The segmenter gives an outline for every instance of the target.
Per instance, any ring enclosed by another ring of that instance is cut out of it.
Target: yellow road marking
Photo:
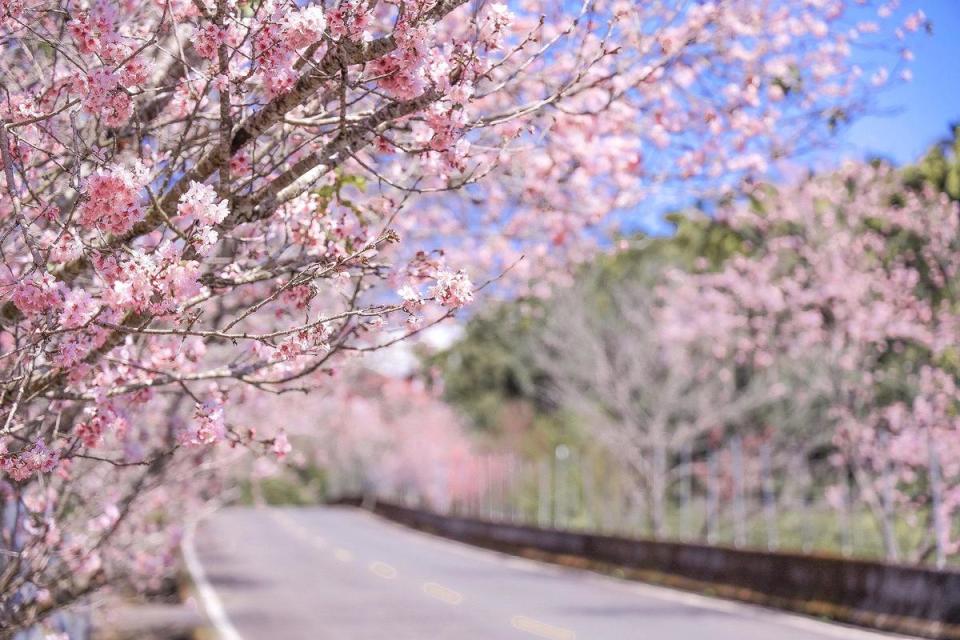
[[[458,592],[433,582],[428,582],[423,585],[423,591],[428,595],[451,605],[459,605],[463,600],[463,596]]]
[[[306,528],[296,523],[293,518],[286,514],[276,510],[271,510],[271,515],[275,521],[292,534],[307,541],[310,537],[309,533]]]
[[[275,521],[294,535],[310,543],[315,547],[319,549],[325,549],[328,543],[325,538],[319,535],[311,537],[307,529],[297,523],[288,515],[279,511],[273,510],[271,514]]]
[[[381,578],[392,579],[397,576],[397,570],[393,567],[385,563],[376,560],[375,562],[371,563],[369,567],[370,571]]]
[[[511,625],[517,629],[548,640],[575,640],[576,634],[571,630],[547,624],[525,616],[516,615],[511,618]]]
[[[334,557],[338,560],[342,562],[349,562],[353,559],[353,554],[348,550],[341,548],[336,548],[334,551]]]

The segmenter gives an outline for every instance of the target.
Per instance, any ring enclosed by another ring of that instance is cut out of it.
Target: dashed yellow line
[[[576,634],[572,630],[552,625],[521,615],[514,615],[509,622],[516,629],[547,640],[576,640]],[[325,548],[329,543],[321,536],[310,537],[305,528],[299,525],[288,515],[273,509],[271,514],[279,524],[300,537],[307,538],[318,548]],[[449,605],[460,605],[464,599],[462,594],[454,590],[434,582],[423,583],[422,591],[428,595]],[[398,574],[397,569],[386,563],[374,560],[368,567],[373,574],[385,579],[395,579]],[[348,563],[353,560],[353,553],[341,546],[333,549],[333,556],[340,562]]]
[[[576,634],[571,630],[551,625],[525,616],[516,615],[511,618],[511,625],[518,630],[543,638],[550,640],[575,640]]]
[[[323,536],[311,536],[307,529],[295,522],[291,517],[286,514],[276,510],[272,510],[271,514],[275,521],[291,533],[309,543],[318,549],[325,550],[329,544]],[[348,557],[345,561],[349,561]],[[349,555],[349,552],[345,552]]]
[[[460,593],[434,582],[428,582],[423,585],[423,591],[428,595],[441,601],[451,605],[459,605],[463,600],[463,595]]]
[[[397,570],[390,565],[379,561],[376,561],[370,564],[369,568],[371,572],[380,577],[386,579],[392,579],[397,577]]]

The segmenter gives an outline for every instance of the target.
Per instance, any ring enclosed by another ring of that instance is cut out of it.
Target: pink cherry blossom
[[[60,319],[61,325],[67,328],[75,328],[84,324],[92,318],[96,310],[96,305],[89,292],[83,289],[74,289],[67,293],[63,302]]]
[[[223,398],[219,394],[215,393],[208,398],[195,406],[193,419],[180,435],[181,443],[192,446],[210,445],[222,439],[225,435],[224,406]]]
[[[204,225],[211,226],[221,223],[229,213],[226,201],[218,198],[214,189],[208,185],[196,182],[191,182],[189,190],[180,197],[177,210],[179,215],[197,220]]]
[[[83,190],[83,201],[77,211],[79,225],[119,234],[130,230],[136,222],[143,218],[144,213],[140,200],[140,192],[143,186],[143,178],[139,169],[117,168],[111,171],[103,171],[96,173],[88,178]]]
[[[441,271],[436,275],[436,283],[431,289],[430,293],[444,306],[455,308],[461,307],[472,301],[474,293],[473,286],[465,271],[461,270],[457,272]]]
[[[44,273],[37,276],[23,280],[15,286],[12,296],[12,301],[22,313],[29,315],[41,313],[58,306],[61,302],[56,279],[49,273]]]
[[[281,429],[275,437],[272,449],[273,454],[277,457],[278,460],[282,460],[286,458],[288,454],[292,451],[292,447],[288,439],[285,431]]]
[[[55,469],[59,461],[58,453],[47,448],[42,439],[36,441],[32,448],[23,450],[18,454],[12,454],[0,451],[0,469],[15,481],[20,482],[27,480],[37,473],[50,473]]]

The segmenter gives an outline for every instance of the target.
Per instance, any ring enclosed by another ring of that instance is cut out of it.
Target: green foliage
[[[496,428],[500,411],[504,404],[512,400],[528,400],[541,407],[543,403],[541,390],[542,374],[530,363],[526,350],[536,330],[537,317],[542,311],[536,304],[521,302],[500,305],[470,321],[465,337],[450,349],[435,356],[430,361],[431,365],[440,367],[443,374],[446,398],[472,418],[475,426],[481,430],[491,431]]]
[[[698,210],[684,214],[670,214],[665,218],[676,226],[673,236],[663,239],[653,250],[653,254],[647,257],[652,260],[659,259],[670,265],[689,270],[697,266],[698,261],[706,260],[708,268],[715,269],[731,256],[749,249],[749,239],[744,237],[724,222],[712,220]],[[752,200],[754,206],[760,206],[757,200]]]
[[[953,201],[960,201],[960,123],[952,126],[952,139],[948,138],[933,146],[919,162],[904,169],[903,174],[904,183],[908,188],[916,190],[929,186],[948,195]]]
[[[287,466],[278,474],[261,479],[252,479],[243,483],[240,502],[246,504],[253,504],[259,498],[269,505],[288,505],[301,506],[318,504],[326,497],[327,485],[326,472],[321,468],[312,464],[305,466]]]

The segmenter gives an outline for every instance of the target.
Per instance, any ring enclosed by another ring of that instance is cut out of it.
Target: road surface
[[[224,640],[633,640],[818,640],[892,637],[814,621],[809,619],[505,556],[409,530],[356,508],[240,508],[223,510],[201,525],[187,554],[204,606]]]

